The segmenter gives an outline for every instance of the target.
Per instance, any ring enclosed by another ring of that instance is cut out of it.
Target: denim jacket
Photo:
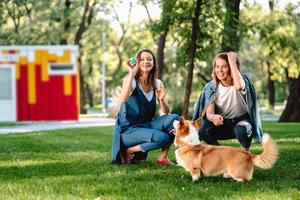
[[[241,74],[245,82],[246,91],[246,95],[242,95],[245,100],[249,109],[250,122],[252,126],[253,134],[254,139],[255,137],[256,142],[261,142],[263,132],[262,131],[261,123],[259,114],[258,109],[257,99],[255,89],[253,85],[249,79],[245,74]],[[208,82],[203,89],[201,94],[195,106],[193,117],[193,121],[205,115],[207,107],[214,101],[216,100],[217,96],[217,87],[216,83],[212,80],[212,81]]]

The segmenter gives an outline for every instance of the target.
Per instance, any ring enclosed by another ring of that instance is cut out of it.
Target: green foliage
[[[195,6],[195,1],[181,0],[170,0],[166,1],[148,0],[131,1],[133,6],[155,4],[159,4],[162,10],[161,17],[150,22],[146,19],[135,24],[128,19],[136,17],[133,13],[125,20],[118,22],[114,14],[114,9],[124,6],[125,1],[117,1],[96,1],[92,23],[82,37],[80,44],[82,66],[81,71],[84,77],[84,84],[90,88],[95,104],[99,104],[101,97],[101,66],[103,62],[102,41],[103,19],[107,20],[105,31],[107,36],[105,57],[106,64],[107,96],[115,96],[119,94],[123,78],[127,72],[125,63],[128,58],[134,56],[137,50],[143,47],[151,48],[155,53],[157,39],[164,30],[168,28],[165,50],[165,66],[162,80],[166,86],[170,103],[183,101],[185,92],[184,84],[186,85],[189,42],[191,35],[191,23]],[[299,5],[294,3],[281,10],[275,4],[273,12],[266,11],[257,3],[252,5],[249,1],[244,1],[240,7],[240,25],[238,34],[240,38],[240,56],[242,63],[242,71],[247,73],[255,84],[259,98],[266,99],[267,89],[267,65],[271,66],[272,80],[276,81],[276,99],[282,102],[287,96],[287,73],[290,78],[299,77],[300,65],[300,58],[298,54],[300,35]],[[0,2],[0,45],[41,45],[60,44],[63,40],[68,44],[73,44],[80,24],[86,0],[71,1],[71,6],[67,9],[64,1],[5,0]],[[197,44],[191,101],[191,109],[205,83],[210,79],[212,58],[220,51],[223,38],[222,33],[229,27],[224,27],[224,22],[226,18],[225,0],[203,0],[199,21],[200,32]],[[116,23],[123,27],[126,33],[122,37],[122,32],[116,31]],[[119,58],[123,67],[118,69]],[[121,46],[117,43],[124,37]],[[140,12],[147,11],[141,7]],[[116,54],[119,49],[120,57]]]
[[[263,123],[264,131],[274,137],[279,147],[280,155],[278,161],[272,169],[266,170],[255,168],[253,178],[250,182],[238,183],[229,179],[225,179],[220,176],[216,177],[206,177],[193,184],[189,174],[182,168],[177,166],[171,167],[159,167],[155,164],[155,160],[159,153],[159,150],[151,152],[148,161],[135,165],[109,165],[113,127],[100,127],[37,132],[25,134],[0,135],[0,175],[1,179],[0,186],[0,199],[112,199],[200,199],[248,199],[297,199],[299,195],[300,176],[299,167],[300,152],[299,123],[281,123],[267,122]],[[251,151],[257,154],[262,150],[261,144],[252,144]],[[234,141],[221,142],[225,145],[241,147],[235,139]],[[174,150],[173,146],[168,156],[174,161]]]
[[[186,83],[187,77],[188,52],[189,48],[192,28],[191,23],[193,17],[195,6],[195,1],[179,0],[181,1],[162,1],[161,4],[162,12],[160,20],[157,21],[149,25],[152,34],[158,38],[159,34],[167,28],[169,29],[165,49],[165,64],[164,73],[162,79],[167,87],[170,101],[173,109],[178,110],[180,103],[177,102],[183,101],[185,93],[185,88],[183,87]],[[200,30],[196,53],[195,64],[192,93],[191,98],[191,106],[190,111],[192,111],[193,104],[196,100],[200,92],[206,81],[210,79],[211,69],[211,62],[214,56],[220,50],[221,39],[220,35],[223,29],[224,11],[225,13],[224,6],[222,6],[222,1],[218,0],[219,1],[202,1],[202,4],[199,21]],[[177,106],[173,107],[172,103]],[[206,77],[205,81],[202,77]]]
[[[296,50],[300,40],[299,29],[299,14],[297,14],[297,6],[292,6],[292,4],[283,9],[279,9],[276,5],[272,11],[263,9],[260,5],[251,5],[246,3],[244,8],[241,13],[241,26],[244,30],[241,48],[242,65],[247,68],[244,70],[249,73],[252,79],[256,84],[259,96],[260,99],[267,98],[268,91],[267,86],[267,73],[269,69],[272,75],[270,79],[275,81],[276,89],[276,101],[281,102],[287,98],[287,85],[288,78],[297,78],[299,75],[300,67],[299,65],[300,61]]]

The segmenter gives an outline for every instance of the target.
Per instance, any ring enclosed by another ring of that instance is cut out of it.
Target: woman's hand
[[[218,126],[223,125],[223,117],[220,115],[214,114],[212,117],[212,121],[215,126]]]
[[[237,65],[238,55],[236,52],[229,52],[227,53],[228,59],[228,60],[230,67],[235,66]]]
[[[133,75],[134,77],[136,75],[138,70],[137,63],[135,65],[131,65],[130,63],[130,59],[128,59],[127,62],[127,66],[129,73]]]
[[[163,85],[160,85],[156,90],[156,96],[159,101],[162,101],[166,95],[166,91]]]

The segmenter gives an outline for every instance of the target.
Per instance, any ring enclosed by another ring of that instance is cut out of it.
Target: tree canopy
[[[238,51],[242,64],[242,71],[248,73],[255,84],[258,94],[260,105],[273,105],[277,102],[286,102],[287,107],[282,116],[281,121],[300,121],[300,115],[290,113],[299,107],[289,107],[299,105],[297,85],[299,82],[300,60],[298,51],[300,39],[299,1],[279,7],[278,1],[270,1],[269,7],[264,7],[255,1],[200,0],[196,1],[180,0],[161,1],[155,0],[133,0],[129,1],[113,0],[106,1],[90,0],[35,1],[30,0],[3,0],[0,4],[0,45],[41,45],[76,44],[80,46],[81,111],[83,114],[89,108],[101,103],[101,67],[105,53],[107,71],[106,78],[107,96],[113,97],[118,96],[123,78],[127,72],[125,65],[128,58],[134,56],[137,50],[143,47],[150,48],[157,53],[160,76],[166,86],[172,109],[180,114],[191,115],[193,106],[203,87],[211,78],[211,63],[214,56],[221,51],[234,50]],[[161,13],[159,17],[154,16],[151,12],[153,5],[160,7]],[[103,41],[101,36],[104,31],[106,35],[105,52],[102,52]],[[148,17],[142,19],[138,19],[142,12]],[[295,90],[297,95],[292,98],[291,93]]]

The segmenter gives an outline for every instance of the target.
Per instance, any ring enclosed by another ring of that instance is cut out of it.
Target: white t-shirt
[[[154,93],[154,92],[152,89],[151,91],[147,93],[145,92],[140,84],[141,83],[137,83],[139,84],[139,87],[142,91],[144,95],[149,102],[152,100]],[[156,88],[158,88],[162,85],[163,85],[162,81],[158,79],[156,79],[155,85],[156,83]],[[132,92],[136,87],[136,81],[135,78],[132,82]]]
[[[244,101],[243,95],[246,95],[246,90],[240,91],[234,88],[234,86],[230,86],[226,87],[219,83],[217,89],[218,95],[215,101],[216,107],[216,114],[219,114],[225,118],[229,119],[239,117],[247,113],[249,113],[249,110],[245,100]]]

